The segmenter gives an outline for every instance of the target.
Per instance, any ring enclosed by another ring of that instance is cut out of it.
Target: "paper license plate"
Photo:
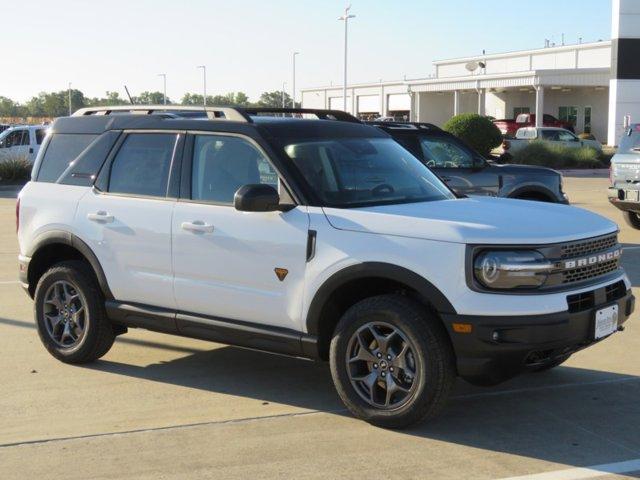
[[[615,332],[618,327],[618,305],[615,305],[596,311],[595,318],[595,334],[594,336],[596,340],[607,336]]]

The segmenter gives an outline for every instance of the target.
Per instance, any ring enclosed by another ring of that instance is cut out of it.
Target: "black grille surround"
[[[618,241],[618,232],[601,236],[549,245],[468,245],[466,254],[467,266],[466,274],[467,284],[473,291],[498,294],[515,295],[538,294],[565,291],[592,285],[614,279],[622,273],[620,266],[621,247]],[[518,288],[507,290],[490,289],[479,283],[475,278],[473,270],[474,260],[484,251],[501,251],[534,250],[541,253],[549,263],[553,263],[554,267],[543,286],[536,288]]]

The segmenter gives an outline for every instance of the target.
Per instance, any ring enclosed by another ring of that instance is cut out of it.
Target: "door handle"
[[[204,233],[210,233],[214,231],[214,226],[206,223],[202,221],[197,220],[192,222],[182,222],[181,227],[184,230],[195,232]]]
[[[105,211],[99,211],[95,213],[90,213],[86,215],[89,220],[101,223],[112,223],[114,220],[114,216],[109,214]]]
[[[29,154],[33,154],[34,153],[34,149],[33,148],[29,148]]]

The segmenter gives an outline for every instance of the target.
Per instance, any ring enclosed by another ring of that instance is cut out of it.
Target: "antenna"
[[[132,104],[133,106],[134,102],[132,98],[126,85],[124,85],[125,90],[131,104]]]

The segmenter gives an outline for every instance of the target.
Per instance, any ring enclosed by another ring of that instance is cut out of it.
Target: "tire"
[[[633,212],[629,211],[624,211],[623,215],[627,224],[633,228],[636,229],[640,229],[640,213]]]
[[[88,363],[101,357],[107,353],[113,344],[115,336],[112,326],[106,315],[103,296],[92,269],[83,261],[67,261],[55,265],[45,272],[37,283],[34,298],[34,313],[40,340],[52,356],[65,363],[76,364]]]
[[[559,366],[568,360],[572,355],[564,355],[566,356],[559,357],[555,359],[550,362],[540,366],[532,370],[535,373],[539,373],[547,371]]]
[[[416,302],[399,295],[382,295],[362,300],[347,310],[338,323],[330,347],[330,367],[336,390],[344,403],[353,415],[374,425],[387,428],[402,428],[436,416],[444,406],[456,378],[455,359],[448,335],[441,323]],[[366,375],[373,386],[368,388],[365,380],[353,381]],[[385,341],[380,344],[376,338]]]

